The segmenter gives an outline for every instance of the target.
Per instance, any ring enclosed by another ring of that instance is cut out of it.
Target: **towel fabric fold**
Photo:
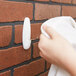
[[[59,33],[61,35],[71,43],[76,50],[76,24],[73,18],[69,16],[60,16],[62,17],[58,17],[52,18],[43,23],[41,27],[41,32],[46,36],[49,38],[50,38],[47,33],[43,30],[42,26],[46,25],[50,27],[51,26],[54,30],[55,28],[55,31]],[[71,76],[69,73],[64,70],[64,69],[52,64],[50,68],[48,76]]]

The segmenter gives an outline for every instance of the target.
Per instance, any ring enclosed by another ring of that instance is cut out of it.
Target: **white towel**
[[[76,50],[76,27],[75,29],[76,25],[76,24],[73,18],[69,16],[60,16],[62,17],[58,17],[52,18],[43,23],[41,27],[41,32],[46,36],[49,38],[49,37],[45,31],[43,30],[42,26],[46,25],[49,26],[51,26],[54,30],[55,28],[56,33],[57,32],[70,42],[74,47]],[[72,76],[70,74],[63,69],[52,64],[50,68],[48,76]]]

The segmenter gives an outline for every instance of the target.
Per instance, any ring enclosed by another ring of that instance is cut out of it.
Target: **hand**
[[[65,39],[58,33],[52,28],[50,27],[44,26],[43,28],[50,37],[50,39],[45,36],[46,35],[41,34],[40,36],[40,40],[38,44],[38,46],[40,50],[40,56],[42,57],[50,63],[58,65],[62,67],[64,67],[64,66],[66,63],[65,62],[65,58],[67,63],[69,56],[71,58],[70,56],[72,52],[73,53],[75,51],[70,43]]]

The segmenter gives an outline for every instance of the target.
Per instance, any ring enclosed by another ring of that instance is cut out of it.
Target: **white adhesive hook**
[[[22,37],[23,47],[25,49],[29,49],[31,44],[31,27],[30,20],[27,16],[24,20],[23,29]]]

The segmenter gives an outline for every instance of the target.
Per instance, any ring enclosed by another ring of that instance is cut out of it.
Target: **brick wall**
[[[39,41],[38,38],[40,34],[40,27],[43,22],[50,18],[58,16],[72,16],[75,20],[76,18],[76,0],[9,0],[11,1],[4,0],[0,0],[0,76],[47,76],[50,65],[49,63],[39,56],[38,41]],[[24,50],[22,46],[22,36],[23,22],[24,18],[28,16],[31,20],[32,26],[31,24],[32,30],[31,32],[32,36],[31,38],[32,42],[31,46],[28,50]]]

